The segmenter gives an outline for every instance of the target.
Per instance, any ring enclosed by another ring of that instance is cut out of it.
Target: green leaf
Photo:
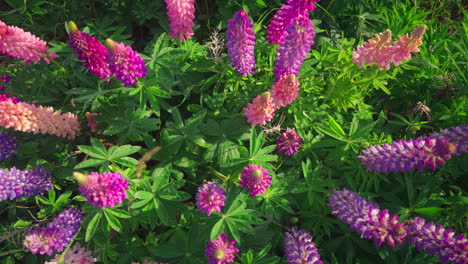
[[[214,240],[219,237],[220,234],[224,231],[225,227],[225,223],[224,218],[221,218],[213,227],[210,234],[210,239],[211,241]]]
[[[426,207],[424,208],[418,208],[413,210],[417,213],[429,215],[436,215],[445,209],[438,207]]]
[[[137,165],[138,164],[138,160],[135,159],[130,157],[119,157],[121,158],[116,158],[112,159],[113,162],[118,163],[124,166],[129,167],[133,167]]]
[[[85,239],[86,242],[90,241],[90,240],[94,235],[96,231],[100,221],[102,215],[102,211],[100,211],[96,214],[95,214],[89,223],[86,230]]]
[[[107,221],[112,228],[118,232],[121,232],[122,228],[121,224],[117,218],[109,212],[107,212],[111,209],[105,208],[104,210],[104,214],[107,220]]]
[[[102,164],[103,163],[107,161],[105,160],[100,160],[91,158],[91,159],[86,160],[80,163],[75,166],[74,165],[74,169],[78,169],[90,167],[95,167]]]
[[[131,218],[130,214],[127,212],[122,210],[111,208],[113,209],[108,209],[107,212],[108,212],[115,216],[119,218],[122,218],[126,219]]]
[[[134,196],[135,198],[140,199],[150,199],[154,198],[154,197],[153,193],[145,191],[139,191],[134,194]]]
[[[137,152],[142,148],[139,146],[124,145],[119,147],[114,151],[112,153],[109,149],[109,158],[113,158],[127,156]]]
[[[107,152],[101,152],[100,150],[90,146],[81,145],[77,147],[79,150],[88,155],[96,158],[106,160],[107,158]]]

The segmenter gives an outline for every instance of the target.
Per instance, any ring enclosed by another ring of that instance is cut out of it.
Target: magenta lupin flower
[[[108,50],[106,59],[109,66],[110,71],[115,77],[118,80],[126,87],[138,84],[136,78],[141,78],[147,75],[147,69],[142,58],[131,47],[126,45],[122,43],[118,43],[110,39],[106,39],[106,45]]]
[[[244,111],[243,116],[247,117],[247,121],[253,125],[258,125],[256,124],[264,125],[268,122],[273,118],[275,114],[274,112],[277,108],[273,101],[272,97],[271,97],[269,92],[265,92],[259,95],[255,98],[251,104],[248,104],[248,107],[243,109]]]
[[[283,153],[288,156],[292,156],[295,152],[297,152],[300,146],[301,142],[301,138],[293,127],[293,129],[288,128],[285,132],[281,134],[277,141],[277,150],[282,153]]]
[[[4,22],[0,21],[0,55],[4,55],[13,58],[17,58],[22,60],[28,63],[32,62],[37,63],[42,59],[47,63],[50,63],[46,56],[45,53],[48,49],[46,42],[33,35],[29,32],[25,32],[23,29],[13,26],[7,26]],[[57,54],[53,53],[50,53],[49,56],[55,58]]]
[[[6,90],[6,88],[3,84],[11,82],[10,81],[11,77],[10,75],[2,74],[0,76],[0,90]]]
[[[259,165],[250,164],[250,166],[243,169],[239,183],[244,188],[248,188],[251,196],[256,197],[259,193],[264,194],[266,190],[271,184],[271,177],[268,173],[268,170]]]
[[[35,196],[41,194],[50,189],[54,189],[50,177],[51,173],[45,171],[43,167],[38,167],[34,169],[28,170],[19,170],[14,167],[8,171],[0,168],[0,201],[8,199],[12,200],[15,199],[19,199],[23,197]]]
[[[193,29],[194,25],[193,20],[195,17],[195,13],[194,0],[164,0],[167,5],[167,13],[168,17],[171,22],[169,26],[170,26],[171,31],[169,35],[174,39],[180,39],[184,42],[189,39],[194,35]]]
[[[9,133],[5,132],[0,132],[0,161],[6,160],[10,160],[16,153],[16,150],[18,146],[16,137],[12,137]]]
[[[361,160],[361,164],[366,165],[366,170],[378,173],[410,171],[416,169],[420,171],[427,167],[434,171],[437,165],[443,165],[445,161],[451,158],[451,155],[455,153],[457,148],[454,144],[448,142],[444,139],[438,139],[430,137],[421,137],[417,139],[401,140],[394,142],[390,146],[389,144],[372,146],[363,150],[363,154],[357,157]]]
[[[205,249],[205,255],[208,259],[208,263],[213,264],[225,264],[234,262],[235,253],[239,252],[239,249],[235,248],[234,245],[237,241],[234,239],[229,241],[224,231],[218,238],[206,244]]]
[[[249,74],[253,74],[253,69],[255,69],[255,58],[254,54],[255,38],[253,26],[248,15],[243,9],[234,14],[233,18],[229,20],[227,28],[226,39],[229,58],[237,72],[245,77]]]
[[[310,264],[320,264],[324,263],[320,260],[320,256],[314,242],[313,242],[311,234],[304,230],[293,227],[294,228],[288,228],[288,230],[284,235],[284,244],[285,254],[287,258],[287,264],[303,264],[305,263]]]
[[[397,244],[401,244],[407,235],[407,231],[404,223],[398,222],[398,215],[392,215],[390,216],[387,209],[381,211],[378,206],[367,200],[355,193],[347,189],[339,190],[333,189],[329,199],[328,206],[332,207],[331,213],[354,229],[366,239],[373,239],[376,245],[381,246],[384,242],[393,247]]]
[[[90,37],[88,33],[85,33],[79,30],[74,22],[70,21],[68,22],[69,36],[69,44],[72,48],[74,52],[78,54],[78,59],[82,60],[85,67],[89,68],[89,71],[97,76],[102,79],[110,77],[110,73],[108,65],[106,59],[107,50],[104,45],[97,41],[97,39],[93,37]]]
[[[457,235],[450,229],[446,229],[441,225],[436,226],[433,222],[426,224],[423,218],[416,217],[408,220],[407,222],[408,236],[407,241],[410,243],[415,245],[418,250],[427,250],[430,256],[437,255],[442,262],[443,263],[453,262],[455,264],[464,264],[468,263],[468,239],[462,234]]]
[[[299,91],[299,81],[295,75],[291,74],[292,75],[287,75],[278,80],[269,91],[274,103],[278,108],[283,107],[291,103],[298,97]]]
[[[210,216],[212,212],[221,212],[221,208],[225,205],[225,190],[216,182],[208,182],[204,184],[198,188],[198,192],[196,196],[196,204],[198,209],[204,212],[209,216]]]
[[[450,128],[442,130],[438,133],[434,133],[430,136],[437,139],[444,139],[448,142],[455,145],[456,149],[454,153],[451,153],[455,155],[460,155],[461,153],[468,152],[468,125],[461,125],[459,126]]]
[[[310,50],[311,45],[313,45],[315,35],[314,26],[309,20],[302,22],[296,19],[296,23],[287,27],[287,34],[284,42],[280,46],[277,53],[277,57],[275,61],[274,74],[276,82],[285,76],[292,74],[296,76],[299,72],[302,64]]]
[[[281,7],[276,13],[267,28],[266,39],[272,44],[277,44],[281,45],[287,35],[287,30],[288,26],[294,25],[295,21],[307,22],[309,19],[309,11],[313,11],[316,7],[313,3],[319,0],[288,0],[286,5],[281,5]]]
[[[90,264],[95,263],[100,260],[99,259],[93,257],[91,251],[88,250],[80,245],[80,243],[75,243],[65,254],[63,260],[64,263],[77,264]],[[59,264],[59,260],[61,256],[61,254],[57,254],[53,259],[49,261],[44,263],[45,264]]]
[[[124,191],[130,188],[125,179],[118,173],[105,172],[101,174],[96,172],[92,172],[88,175],[76,172],[73,174],[79,185],[79,190],[82,196],[86,198],[87,203],[91,204],[96,207],[104,208],[108,205],[111,209],[117,204],[122,204],[122,200],[128,196]]]
[[[70,209],[65,210],[61,213],[51,222],[45,227],[39,227],[27,233],[23,242],[23,247],[29,250],[34,254],[38,254],[42,255],[47,254],[50,256],[55,251],[62,251],[71,242],[78,231],[84,218],[84,214],[81,213],[81,209],[70,208]]]

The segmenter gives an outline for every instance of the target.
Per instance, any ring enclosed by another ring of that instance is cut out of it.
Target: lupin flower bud
[[[233,19],[230,19],[228,23],[226,36],[229,59],[231,60],[233,66],[239,74],[245,77],[249,74],[253,74],[253,69],[255,69],[255,58],[254,53],[255,37],[252,23],[247,14],[243,9],[234,14]]]

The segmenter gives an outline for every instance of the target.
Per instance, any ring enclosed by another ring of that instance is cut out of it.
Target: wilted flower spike
[[[81,209],[70,208],[61,213],[51,222],[45,227],[39,227],[27,233],[23,242],[23,246],[34,254],[44,255],[45,254],[52,255],[53,251],[61,251],[71,242],[78,231],[84,218],[84,214],[81,213]]]
[[[82,60],[85,67],[89,68],[90,72],[97,75],[101,79],[110,77],[110,73],[108,65],[106,61],[106,57],[107,51],[105,47],[93,37],[90,37],[89,34],[83,32],[79,30],[74,22],[68,22],[69,28],[69,44],[72,48],[74,52],[78,54],[78,59]]]
[[[456,155],[460,155],[461,153],[468,152],[468,125],[461,125],[459,126],[450,128],[442,130],[438,133],[434,133],[430,136],[437,139],[444,139],[448,142],[455,145],[456,149],[454,153],[452,154]]]
[[[354,229],[365,238],[369,239],[373,239],[376,245],[381,246],[384,242],[393,247],[397,244],[401,244],[407,233],[404,223],[398,222],[398,216],[394,215],[390,216],[387,209],[380,211],[379,206],[373,204],[357,194],[349,190],[345,189],[340,191],[334,189],[329,198],[328,206],[332,207],[331,213]]]
[[[301,138],[298,134],[295,129],[292,129],[288,128],[286,132],[282,133],[278,139],[277,144],[277,148],[279,152],[283,153],[288,156],[292,156],[295,152],[297,152],[299,147],[300,147],[301,142]]]
[[[147,69],[143,60],[131,47],[126,45],[122,43],[118,43],[110,39],[106,39],[106,45],[108,50],[106,59],[109,66],[110,71],[115,77],[118,80],[126,87],[138,84],[136,78],[140,78],[145,77],[147,73]]]
[[[234,14],[233,19],[230,19],[228,23],[226,36],[229,59],[231,60],[233,66],[237,72],[245,77],[249,74],[253,74],[253,70],[255,67],[255,60],[254,53],[255,37],[252,23],[247,14],[243,9]]]
[[[218,238],[206,244],[205,249],[205,255],[208,259],[208,263],[213,264],[225,264],[234,262],[235,253],[239,252],[239,249],[235,248],[234,245],[237,242],[234,239],[229,241],[224,231]]]
[[[96,262],[100,260],[99,259],[93,257],[91,251],[90,251],[83,247],[81,247],[80,243],[76,243],[65,253],[64,260],[63,258],[64,263],[73,264],[91,264]],[[61,256],[61,254],[57,254],[52,260],[44,263],[45,264],[59,264],[59,260]]]
[[[20,102],[17,98],[5,96],[0,96],[0,126],[7,128],[12,128],[17,131],[50,134],[71,139],[74,139],[80,130],[80,124],[76,115],[72,113],[61,113],[61,110],[56,111],[51,107],[38,106],[24,102]]]
[[[266,190],[271,184],[271,177],[268,173],[268,170],[259,165],[250,164],[250,166],[243,169],[239,183],[243,188],[248,188],[251,196],[256,197],[259,193],[264,194]]]
[[[247,117],[247,121],[253,125],[258,125],[256,124],[264,125],[268,122],[273,118],[275,114],[274,112],[277,108],[273,101],[272,97],[271,97],[269,92],[264,92],[263,94],[259,95],[255,98],[251,104],[248,104],[248,107],[243,109],[244,111],[243,116]]]
[[[274,74],[276,82],[285,76],[292,74],[296,75],[299,73],[301,66],[314,42],[315,33],[314,26],[309,20],[302,22],[296,21],[296,23],[287,27],[287,35],[284,42],[280,46],[277,53],[277,57],[275,61]]]
[[[54,189],[50,178],[51,174],[45,171],[43,167],[38,167],[34,169],[28,170],[19,170],[14,167],[8,171],[0,168],[0,201],[8,199],[12,200],[15,199],[19,199],[23,197],[27,197],[34,196],[41,194],[50,189]]]
[[[387,145],[389,144],[372,146],[364,150],[362,155],[357,157],[361,160],[361,164],[366,165],[367,171],[372,171],[378,173],[411,171],[417,168],[420,172],[425,166],[434,171],[437,165],[443,165],[445,161],[451,158],[451,155],[455,153],[457,148],[454,144],[450,143],[443,139],[428,137],[427,138],[421,137],[417,139],[401,140],[392,143],[392,145]]]
[[[267,39],[271,44],[277,44],[281,45],[287,35],[287,28],[292,25],[297,21],[304,23],[309,21],[309,11],[315,10],[316,6],[312,3],[319,0],[288,0],[286,4],[281,6],[281,7],[276,13],[267,28],[267,33],[266,31]]]
[[[121,204],[123,199],[128,197],[125,191],[130,188],[127,182],[118,172],[114,173],[106,172],[100,174],[96,172],[91,172],[88,176],[75,171],[74,175],[79,184],[79,190],[82,196],[86,198],[87,203],[91,204],[96,207],[104,208],[108,205],[111,209],[117,204]]]
[[[292,103],[298,96],[299,92],[299,81],[295,75],[291,74],[292,75],[286,75],[276,82],[273,86],[269,91],[274,103],[278,107],[283,107],[287,105]]]
[[[185,42],[186,40],[191,38],[194,34],[193,29],[194,25],[193,20],[195,17],[195,13],[194,0],[164,0],[167,5],[168,15],[170,21],[171,21],[170,25],[171,30],[170,34],[173,39],[180,39]]]
[[[49,61],[44,53],[48,50],[47,43],[44,41],[33,35],[29,32],[25,32],[23,29],[13,26],[7,26],[4,22],[0,21],[0,55],[4,55],[12,58],[16,58],[21,59],[28,63],[32,62],[37,63],[42,59],[47,63],[49,63]],[[57,54],[53,53],[50,53],[49,56],[55,58]]]
[[[198,192],[196,196],[196,204],[198,209],[204,212],[209,216],[210,216],[212,212],[221,212],[221,208],[225,205],[225,190],[216,182],[209,182],[204,184],[198,188]]]
[[[287,259],[287,264],[320,264],[324,263],[320,260],[320,256],[314,242],[312,240],[312,236],[306,231],[301,229],[299,230],[293,227],[288,229],[288,230],[284,235],[284,246],[285,252]]]
[[[468,239],[462,234],[457,235],[450,229],[445,230],[442,225],[435,226],[433,222],[426,224],[424,219],[417,217],[407,221],[408,236],[407,241],[415,245],[418,250],[427,250],[430,256],[437,255],[443,263],[451,262],[455,264],[464,264],[468,263]]]
[[[18,146],[17,142],[16,144],[17,139],[16,137],[12,137],[9,133],[5,132],[0,132],[0,161],[7,160],[11,159],[16,153],[16,149]]]

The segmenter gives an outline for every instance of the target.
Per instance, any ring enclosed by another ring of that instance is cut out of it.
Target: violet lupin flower
[[[208,263],[213,264],[225,264],[234,262],[235,253],[239,252],[239,249],[235,248],[234,245],[237,241],[234,239],[229,241],[224,231],[218,238],[206,244],[205,249],[205,255],[208,259]]]
[[[288,230],[284,235],[284,246],[285,252],[287,259],[287,264],[301,264],[305,263],[310,264],[320,264],[324,263],[320,260],[320,256],[313,240],[312,236],[306,231],[302,229],[298,229],[293,227],[294,228],[288,228]]]
[[[457,147],[453,144],[448,142],[444,139],[438,139],[430,137],[421,137],[417,139],[401,140],[394,142],[390,145],[386,144],[382,146],[382,145],[371,146],[363,151],[363,154],[357,157],[361,160],[361,164],[366,165],[366,170],[378,173],[411,171],[416,168],[421,171],[425,166],[434,171],[437,165],[443,165],[445,161],[451,158],[451,154],[455,153]]]
[[[92,172],[88,175],[76,172],[73,174],[79,185],[79,190],[82,196],[86,198],[87,203],[91,204],[96,207],[104,208],[108,205],[111,209],[117,204],[121,204],[123,199],[128,197],[125,191],[130,188],[125,179],[118,173],[105,172],[101,174],[96,172]]]
[[[9,133],[5,132],[0,132],[0,161],[7,160],[8,160],[12,158],[12,156],[16,154],[16,150],[18,146],[16,137],[12,137]]]
[[[387,209],[381,211],[378,206],[367,200],[355,193],[347,189],[339,190],[333,189],[332,193],[329,198],[328,206],[332,207],[331,213],[354,229],[366,239],[373,239],[376,245],[381,246],[384,242],[393,247],[397,244],[401,244],[407,235],[407,231],[404,223],[398,222],[398,215],[392,215],[390,216]]]
[[[198,209],[204,212],[209,216],[214,212],[221,212],[221,208],[225,205],[225,190],[216,182],[209,182],[204,184],[198,188],[198,192],[196,196],[196,204]]]
[[[292,156],[295,152],[297,152],[299,147],[300,147],[301,142],[301,138],[293,127],[293,129],[288,128],[285,132],[281,134],[277,141],[277,150],[282,153],[283,153],[288,156]]]
[[[174,39],[180,39],[184,42],[189,39],[194,35],[193,29],[194,25],[193,20],[195,17],[195,13],[194,0],[164,0],[167,5],[167,11],[168,17],[171,22],[169,26],[170,26],[171,31],[169,35]]]
[[[122,43],[118,43],[110,39],[106,39],[106,45],[108,50],[106,59],[109,66],[110,71],[125,87],[129,87],[137,84],[136,77],[141,78],[147,75],[147,69],[142,58],[131,47],[126,45]]]
[[[259,165],[250,164],[250,166],[243,169],[239,183],[244,188],[248,188],[251,196],[256,197],[259,193],[264,194],[266,189],[271,185],[271,177],[268,173],[268,170]]]
[[[229,20],[227,28],[226,39],[229,58],[237,72],[245,77],[249,74],[253,74],[253,69],[255,69],[255,58],[254,54],[255,38],[253,26],[248,15],[243,9],[234,14],[233,18]]]
[[[19,170],[14,167],[8,171],[0,168],[0,201],[8,199],[12,200],[15,199],[19,199],[23,197],[31,196],[35,196],[41,194],[50,189],[54,189],[50,177],[51,173],[45,171],[43,167],[38,167],[34,169],[28,170]]]
[[[89,68],[89,71],[97,76],[102,79],[110,77],[110,73],[108,65],[106,61],[106,57],[107,51],[103,44],[97,41],[97,39],[89,36],[90,35],[79,30],[74,22],[70,21],[68,22],[69,36],[69,44],[72,48],[74,52],[78,54],[78,59],[82,60],[85,67]]]
[[[455,264],[464,264],[468,263],[468,239],[462,234],[457,235],[450,229],[445,230],[442,225],[435,226],[433,222],[426,224],[423,218],[416,217],[408,220],[407,225],[408,234],[407,241],[415,245],[418,250],[427,250],[430,256],[437,255],[443,263],[453,262]]]
[[[303,22],[307,22],[309,19],[309,11],[313,11],[316,7],[313,3],[319,0],[288,0],[286,5],[281,5],[281,7],[276,13],[267,28],[267,33],[266,31],[267,39],[271,44],[277,44],[281,45],[287,35],[287,30],[288,26],[293,25],[296,20]]]
[[[434,133],[430,136],[437,139],[444,139],[448,142],[453,144],[457,147],[456,148],[455,152],[451,154],[458,155],[459,155],[464,152],[468,152],[468,125],[461,125],[459,126],[450,128],[442,130],[438,133]]]
[[[299,72],[302,64],[310,50],[311,45],[313,45],[315,35],[314,26],[310,20],[304,21],[295,20],[296,23],[287,27],[287,34],[284,42],[280,46],[277,53],[277,57],[275,61],[274,74],[276,82],[285,76],[292,74],[296,76]]]
[[[78,231],[84,218],[84,214],[81,213],[81,209],[70,208],[61,213],[51,222],[45,227],[39,227],[27,233],[23,242],[23,247],[29,250],[34,254],[38,254],[42,255],[46,254],[51,255],[55,251],[62,251],[71,242]]]

